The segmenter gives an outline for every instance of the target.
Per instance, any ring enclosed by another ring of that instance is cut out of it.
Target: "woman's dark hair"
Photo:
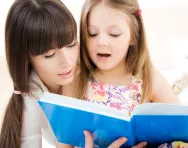
[[[77,34],[76,23],[72,15],[63,3],[59,0],[15,0],[9,11],[6,22],[5,31],[5,37],[6,57],[10,75],[13,81],[14,89],[24,92],[29,92],[29,77],[32,67],[29,63],[28,56],[35,56],[40,55],[46,52],[51,49],[57,48],[61,48],[72,43],[72,41],[76,38]],[[21,95],[12,94],[6,109],[0,135],[0,148],[21,148],[21,143],[22,119],[24,107],[24,101]]]

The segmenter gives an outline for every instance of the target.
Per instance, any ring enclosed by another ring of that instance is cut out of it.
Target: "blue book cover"
[[[147,103],[139,105],[133,111],[131,116],[111,108],[97,104],[77,99],[55,94],[45,92],[42,98],[38,101],[40,106],[44,112],[51,126],[56,137],[59,142],[76,146],[84,147],[85,139],[83,131],[87,130],[93,133],[94,137],[94,143],[101,148],[106,147],[114,141],[120,137],[127,137],[128,141],[122,147],[129,147],[134,145],[139,142],[144,141],[148,142],[148,144],[158,144],[175,141],[183,141],[188,142],[188,106],[177,105],[158,103]]]

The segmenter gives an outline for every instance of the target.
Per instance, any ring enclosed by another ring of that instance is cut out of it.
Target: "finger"
[[[127,138],[123,137],[121,138],[120,138],[113,142],[108,148],[118,148],[124,144],[127,140]]]
[[[84,131],[85,139],[85,148],[93,148],[94,146],[93,140],[93,136],[90,132],[86,131]]]
[[[144,148],[147,144],[147,142],[140,142],[140,143],[133,147],[131,148]]]

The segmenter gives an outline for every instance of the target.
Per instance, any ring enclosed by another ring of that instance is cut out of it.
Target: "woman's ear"
[[[31,55],[28,55],[27,60],[27,64],[31,64],[30,57],[31,59]]]
[[[31,64],[30,59],[28,57],[27,64]]]

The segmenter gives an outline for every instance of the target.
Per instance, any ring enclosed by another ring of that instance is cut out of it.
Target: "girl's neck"
[[[109,70],[105,70],[97,69],[96,70],[93,76],[95,79],[97,81],[101,83],[106,84],[118,85],[127,86],[131,84],[132,82],[132,73],[128,73],[125,69],[126,68],[119,68],[121,67],[117,68],[119,67]]]

